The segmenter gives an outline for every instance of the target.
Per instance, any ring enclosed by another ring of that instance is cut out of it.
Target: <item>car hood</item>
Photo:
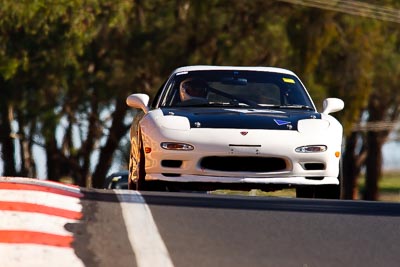
[[[305,119],[321,119],[321,115],[318,113],[313,111],[293,109],[278,110],[274,109],[261,109],[209,108],[163,108],[162,111],[165,116],[169,115],[185,117],[189,120],[191,128],[223,128],[246,129],[262,129],[285,130],[298,130],[298,121]]]

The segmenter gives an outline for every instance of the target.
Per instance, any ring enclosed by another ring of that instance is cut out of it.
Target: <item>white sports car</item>
[[[343,109],[344,105],[342,100],[335,98],[329,98],[324,101],[323,111],[319,113],[302,83],[294,73],[286,69],[267,67],[186,66],[176,69],[165,82],[149,106],[149,95],[143,94],[132,94],[127,99],[127,104],[131,107],[139,109],[133,121],[130,134],[131,146],[129,173],[129,188],[139,190],[205,190],[224,189],[243,190],[258,189],[269,191],[295,187],[297,197],[310,197],[335,198],[339,197],[339,170],[343,129],[340,123],[329,114]]]

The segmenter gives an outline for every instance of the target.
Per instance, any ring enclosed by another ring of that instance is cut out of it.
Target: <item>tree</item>
[[[0,20],[0,140],[5,175],[36,177],[35,163],[32,153],[33,147],[40,145],[45,151],[47,159],[47,179],[59,180],[63,177],[72,177],[74,183],[85,186],[101,187],[119,148],[123,146],[129,130],[129,119],[133,113],[124,103],[130,93],[143,92],[153,96],[170,72],[178,66],[196,64],[239,65],[259,65],[285,67],[293,70],[301,76],[319,107],[326,96],[342,97],[346,104],[345,110],[335,115],[344,125],[346,137],[343,159],[345,176],[345,198],[354,198],[356,181],[366,161],[379,163],[379,152],[388,132],[378,134],[355,131],[353,126],[365,120],[396,120],[398,115],[397,99],[394,95],[397,84],[392,77],[398,74],[398,30],[389,23],[275,1],[234,1],[222,0],[202,1],[180,0],[171,1],[159,0],[148,1],[136,0],[99,0],[79,1],[51,0],[23,1],[0,0],[2,16]],[[373,189],[375,177],[380,173],[379,169],[367,168],[367,173]],[[21,160],[20,165],[16,159],[16,153]]]
[[[365,143],[368,151],[365,164],[366,168],[366,184],[363,196],[365,200],[378,200],[378,182],[382,172],[383,159],[382,156],[382,148],[393,128],[394,122],[398,121],[400,109],[400,94],[398,89],[400,85],[398,79],[394,78],[400,76],[399,52],[398,48],[399,42],[399,32],[396,26],[392,23],[382,23],[380,29],[381,35],[376,37],[376,43],[379,48],[375,55],[376,60],[374,66],[373,91],[370,96],[367,109],[368,118],[366,123],[373,125],[383,121],[390,126],[378,127],[368,127],[365,138]]]
[[[95,2],[91,2],[85,5],[77,1],[50,1],[46,0],[32,1],[5,1],[0,2],[2,7],[2,17],[0,21],[0,52],[3,56],[1,61],[0,74],[2,99],[1,108],[2,125],[6,127],[1,139],[5,173],[11,175],[35,176],[35,168],[31,154],[33,143],[55,145],[54,134],[48,131],[54,129],[62,116],[54,111],[58,106],[59,101],[63,95],[60,88],[64,88],[68,74],[67,69],[73,69],[77,63],[76,59],[90,36],[88,28],[94,17],[82,12],[87,8],[96,8]],[[14,155],[17,136],[19,141],[22,164],[18,173]],[[11,128],[12,123],[17,123],[15,127]],[[43,136],[40,130],[45,129]],[[54,162],[50,160],[50,165]]]
[[[356,182],[364,162],[364,150],[358,150],[357,143],[359,139],[359,135],[353,131],[353,125],[359,122],[367,103],[370,94],[372,90],[373,64],[374,60],[372,56],[376,49],[375,38],[377,31],[376,22],[371,22],[366,19],[361,19],[355,20],[345,14],[339,24],[342,35],[338,47],[333,48],[335,52],[332,56],[337,56],[336,64],[332,64],[331,79],[332,83],[331,87],[331,92],[336,92],[337,96],[342,98],[347,104],[344,111],[339,115],[339,119],[343,122],[345,130],[344,150],[343,159],[343,197],[347,199],[351,199],[355,198]]]

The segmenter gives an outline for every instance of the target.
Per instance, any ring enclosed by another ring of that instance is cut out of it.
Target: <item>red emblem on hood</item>
[[[243,131],[239,133],[243,136],[244,136],[248,134],[248,132],[244,131]]]

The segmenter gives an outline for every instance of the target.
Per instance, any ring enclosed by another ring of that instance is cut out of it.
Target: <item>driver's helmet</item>
[[[186,101],[192,99],[205,99],[207,95],[207,84],[204,80],[196,78],[188,78],[181,82],[180,87],[180,95],[181,101]]]

